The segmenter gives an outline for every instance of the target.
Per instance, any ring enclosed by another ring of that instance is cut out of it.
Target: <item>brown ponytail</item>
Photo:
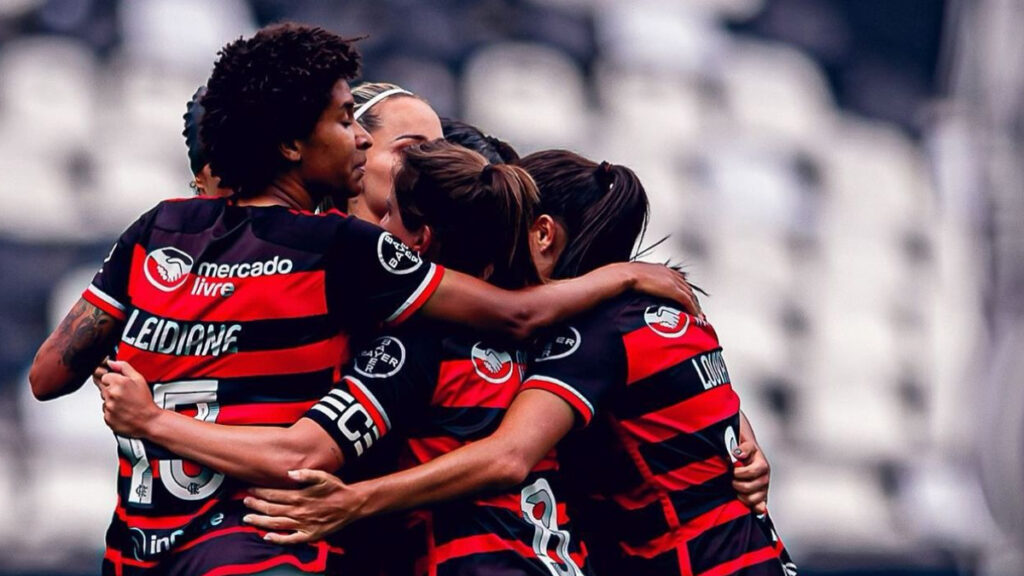
[[[442,265],[478,276],[491,264],[494,269],[490,282],[505,288],[516,288],[540,282],[529,252],[528,232],[540,197],[532,178],[521,168],[509,165],[491,165],[480,154],[445,141],[434,141],[405,149],[403,163],[395,179],[395,197],[405,227],[415,230],[425,225],[430,225],[437,250],[435,260]]]
[[[547,214],[558,220],[566,229],[568,237],[567,245],[555,266],[553,278],[572,278],[590,271],[605,264],[630,260],[634,245],[645,229],[648,217],[649,204],[645,190],[634,172],[626,167],[605,162],[597,163],[565,150],[549,150],[528,155],[519,162],[536,181],[541,197],[538,214]]]

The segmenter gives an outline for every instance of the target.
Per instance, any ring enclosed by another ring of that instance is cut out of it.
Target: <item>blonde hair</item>
[[[394,98],[416,98],[426,103],[426,100],[407,90],[395,84],[382,82],[366,82],[352,89],[352,93],[355,103],[355,109],[357,116],[357,120],[364,129],[372,132],[381,126],[381,121],[379,115],[373,108],[380,102]],[[379,98],[389,92],[392,94]]]

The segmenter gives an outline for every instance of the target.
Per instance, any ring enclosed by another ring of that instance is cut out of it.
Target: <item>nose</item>
[[[355,123],[356,128],[355,135],[357,149],[365,151],[373,146],[373,139],[369,132],[358,122]]]

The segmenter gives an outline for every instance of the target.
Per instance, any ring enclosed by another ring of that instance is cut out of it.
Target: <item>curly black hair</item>
[[[279,144],[308,136],[331,99],[333,87],[338,80],[350,80],[359,74],[360,56],[352,44],[355,39],[347,39],[321,28],[289,23],[266,26],[249,39],[240,38],[228,44],[220,51],[201,103],[205,110],[200,127],[200,138],[214,175],[220,177],[223,186],[234,189],[236,196],[251,196],[258,193],[288,166],[279,150]]]

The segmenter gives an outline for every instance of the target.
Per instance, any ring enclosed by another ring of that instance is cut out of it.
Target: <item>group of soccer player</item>
[[[556,149],[520,157],[510,146],[458,121],[441,121],[424,99],[391,84],[347,85],[359,72],[359,57],[351,42],[320,28],[278,23],[223,48],[208,82],[189,105],[185,133],[199,198],[163,201],[126,229],[83,296],[39,350],[29,375],[34,394],[44,400],[74,392],[92,372],[119,449],[118,502],[106,540],[103,574],[582,575],[793,575],[796,571],[766,513],[768,466],[739,407],[716,335],[682,274],[664,266],[629,262],[647,220],[647,194],[631,169]]]

